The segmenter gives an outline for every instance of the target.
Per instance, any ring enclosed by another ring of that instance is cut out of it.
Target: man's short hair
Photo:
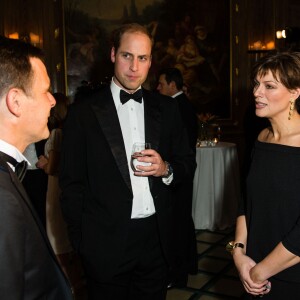
[[[30,58],[34,57],[43,60],[44,55],[42,50],[28,43],[19,40],[11,39],[1,36],[0,37],[0,98],[12,88],[18,88],[24,91],[25,94],[30,94],[32,85],[33,76],[33,72],[30,60]]]
[[[119,27],[112,32],[112,38],[111,36],[112,43],[112,47],[114,47],[116,53],[120,45],[121,39],[124,34],[127,33],[140,33],[144,34],[149,37],[149,38],[151,42],[151,46],[153,40],[151,35],[147,29],[147,28],[137,23],[127,23],[129,24],[124,24]]]
[[[170,82],[174,81],[177,89],[180,90],[182,90],[184,83],[182,74],[180,70],[176,68],[164,68],[166,69],[161,70],[159,74],[160,75],[165,75],[165,79],[168,84],[170,84]]]

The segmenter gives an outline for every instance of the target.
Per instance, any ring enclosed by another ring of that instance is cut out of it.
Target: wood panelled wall
[[[230,140],[237,143],[239,152],[241,165],[243,165],[244,160],[247,160],[250,152],[251,143],[256,136],[258,132],[265,124],[264,120],[258,119],[254,113],[252,92],[249,79],[251,68],[256,59],[263,54],[253,53],[249,53],[249,45],[259,40],[263,42],[268,42],[271,38],[275,43],[276,49],[285,50],[288,46],[284,40],[276,40],[276,31],[290,27],[300,27],[300,2],[297,0],[289,0],[285,1],[277,0],[232,0],[232,10],[231,14],[232,18],[232,77],[233,122],[233,126],[229,127],[225,132],[225,139]]]
[[[10,0],[8,1],[0,1],[0,34],[7,36],[14,33],[18,33],[19,38],[25,39],[29,38],[30,33],[34,33],[37,40],[33,43],[44,49],[47,69],[52,83],[52,88],[54,92],[65,92],[64,51],[64,46],[63,17],[62,0]]]

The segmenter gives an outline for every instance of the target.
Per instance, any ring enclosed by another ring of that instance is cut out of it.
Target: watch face
[[[168,178],[173,172],[173,170],[170,164],[166,161],[165,162],[167,166],[166,174],[161,177],[165,178]]]

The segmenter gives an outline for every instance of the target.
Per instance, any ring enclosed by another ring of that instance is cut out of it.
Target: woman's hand
[[[270,291],[266,287],[270,286],[270,281],[266,280],[262,282],[255,282],[251,279],[250,272],[252,268],[256,265],[256,262],[246,255],[240,252],[241,253],[234,253],[233,256],[235,265],[239,273],[239,276],[246,291],[251,294],[254,295],[262,295],[267,293]]]
[[[250,278],[251,278],[253,282],[260,283],[265,282],[266,280],[263,274],[262,269],[260,266],[262,264],[258,263],[250,270]],[[271,282],[269,282],[265,285],[265,289],[264,294],[266,294],[270,292],[271,288]]]
[[[43,155],[41,155],[41,157],[40,155],[36,164],[36,167],[41,169],[45,169],[45,168],[48,163],[48,159]]]

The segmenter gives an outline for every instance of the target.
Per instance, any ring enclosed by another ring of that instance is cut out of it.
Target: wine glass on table
[[[132,147],[131,158],[131,167],[134,172],[143,172],[143,171],[136,168],[137,165],[144,166],[150,166],[151,164],[152,163],[144,162],[140,162],[136,159],[139,157],[141,157],[146,156],[140,152],[146,149],[151,149],[151,144],[149,143],[137,142],[135,143],[134,143]]]

